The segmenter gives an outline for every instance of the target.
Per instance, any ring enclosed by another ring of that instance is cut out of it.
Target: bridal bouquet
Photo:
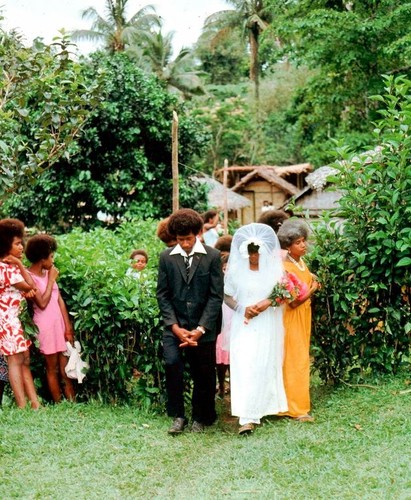
[[[268,298],[272,301],[273,308],[274,307],[281,305],[285,302],[288,301],[292,302],[294,300],[303,298],[306,294],[308,290],[307,285],[299,280],[296,275],[292,273],[286,272],[283,277],[274,287],[271,293]]]
[[[308,290],[308,286],[303,282],[298,279],[293,273],[285,272],[282,278],[274,287],[268,298],[268,299],[272,301],[272,307],[276,307],[281,305],[287,301],[291,302],[296,299],[301,299],[307,294]],[[244,320],[244,324],[248,324],[250,320],[245,317]]]

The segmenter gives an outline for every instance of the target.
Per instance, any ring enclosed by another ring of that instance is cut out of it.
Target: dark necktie
[[[184,256],[184,260],[186,271],[186,275],[187,279],[188,279],[190,271],[190,257],[188,257]]]

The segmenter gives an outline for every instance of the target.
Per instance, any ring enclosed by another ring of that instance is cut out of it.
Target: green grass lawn
[[[171,420],[162,415],[148,415],[128,407],[107,407],[96,404],[63,404],[43,408],[39,411],[20,410],[6,404],[0,414],[0,498],[83,499],[151,498],[200,499],[212,498],[315,499],[319,498],[376,499],[411,499],[411,394],[407,375],[382,380],[373,388],[345,386],[335,390],[320,386],[313,388],[313,412],[316,418],[315,423],[298,423],[287,419],[267,418],[251,437],[237,436],[237,422],[229,416],[228,402],[219,402],[220,421],[201,435],[186,433],[176,438],[166,435]]]

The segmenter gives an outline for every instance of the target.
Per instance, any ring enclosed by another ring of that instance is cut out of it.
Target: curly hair
[[[25,227],[24,223],[17,219],[9,218],[0,220],[0,258],[6,257],[9,253],[12,247],[13,241],[15,237],[20,238],[24,238]]]
[[[46,259],[53,253],[57,250],[57,243],[55,239],[51,236],[46,234],[39,234],[31,237],[27,242],[25,253],[28,260],[33,264],[38,262],[43,259]]]
[[[169,216],[159,222],[157,228],[156,234],[159,239],[169,247],[173,247],[176,243],[175,236],[171,235],[168,229]]]
[[[231,248],[232,239],[233,239],[232,235],[225,235],[218,238],[214,246],[214,248],[220,251],[221,252],[230,252]]]
[[[262,213],[256,222],[265,224],[269,226],[277,233],[279,229],[286,220],[291,216],[286,212],[282,210],[269,210]]]
[[[213,219],[217,216],[218,212],[217,211],[212,209],[207,211],[201,215],[204,222],[205,223],[206,223]]]
[[[309,233],[309,228],[306,222],[300,219],[294,219],[294,218],[285,221],[281,226],[278,231],[277,235],[282,249],[288,249],[297,239],[302,238],[308,239]]]
[[[174,213],[169,217],[168,226],[168,230],[170,234],[175,237],[178,236],[186,236],[190,234],[198,235],[201,231],[203,227],[203,220],[201,216],[195,211],[191,209],[180,209]]]
[[[135,256],[139,255],[143,256],[146,260],[147,263],[149,258],[146,251],[142,249],[138,249],[131,252],[130,259],[133,260]]]
[[[247,247],[248,253],[249,255],[254,254],[259,252],[260,246],[255,244],[256,243],[249,243]]]

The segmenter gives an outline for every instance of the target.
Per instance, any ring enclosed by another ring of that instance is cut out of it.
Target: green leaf
[[[396,263],[396,267],[401,267],[410,266],[411,264],[411,258],[409,257],[403,257]]]

